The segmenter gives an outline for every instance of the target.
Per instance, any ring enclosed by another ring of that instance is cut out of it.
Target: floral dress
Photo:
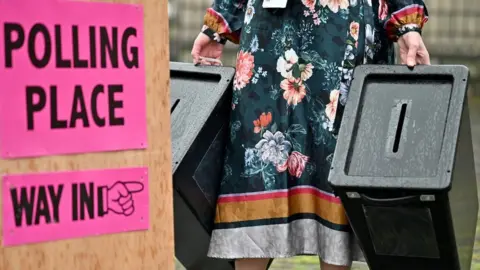
[[[426,8],[422,0],[289,0],[286,9],[263,9],[261,0],[215,0],[205,15],[203,32],[219,42],[231,41],[240,44],[233,87],[230,134],[225,157],[224,174],[217,203],[216,216],[208,256],[227,259],[248,258],[278,258],[299,255],[318,255],[325,263],[348,266],[353,259],[360,259],[361,255],[354,243],[351,230],[341,202],[333,193],[327,181],[337,140],[337,133],[348,93],[354,67],[361,64],[392,64],[394,60],[393,43],[404,33],[421,30],[428,17]]]

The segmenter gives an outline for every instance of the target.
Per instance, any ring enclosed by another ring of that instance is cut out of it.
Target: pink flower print
[[[237,56],[236,71],[234,81],[234,90],[240,90],[246,86],[250,81],[253,75],[254,63],[254,57],[251,53],[247,52],[240,51]]]
[[[332,90],[330,93],[330,102],[331,103],[327,104],[325,112],[330,121],[334,121],[336,114],[337,107],[338,101],[339,96],[340,92],[339,90]]]

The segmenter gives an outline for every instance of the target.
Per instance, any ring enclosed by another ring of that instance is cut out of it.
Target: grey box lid
[[[355,69],[348,101],[344,112],[329,179],[330,184],[335,187],[405,188],[424,189],[444,189],[450,186],[460,121],[466,97],[467,83],[469,72],[465,66],[418,66],[411,70],[405,66],[363,65]]]
[[[188,63],[170,62],[171,76],[171,89],[177,89],[170,92],[171,112],[172,158],[173,173],[175,172],[178,166],[204,125],[210,115],[230,83],[235,73],[235,69],[228,67],[198,66]],[[200,89],[194,87],[200,84],[204,86]]]

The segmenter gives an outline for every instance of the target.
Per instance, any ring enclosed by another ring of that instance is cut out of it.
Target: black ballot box
[[[412,70],[404,66],[386,66],[364,65],[356,68],[347,104],[344,111],[329,180],[335,192],[342,200],[348,217],[371,270],[470,270],[476,228],[478,207],[477,192],[469,113],[466,93],[469,73],[465,66],[417,66]]]
[[[196,67],[192,64],[170,62],[170,69],[171,82],[170,87],[172,156],[173,170],[175,255],[187,270],[225,270],[234,269],[232,262],[208,258],[207,254],[215,213],[215,207],[218,189],[222,178],[225,142],[228,137],[230,108],[231,108],[232,81],[235,73],[234,67]]]

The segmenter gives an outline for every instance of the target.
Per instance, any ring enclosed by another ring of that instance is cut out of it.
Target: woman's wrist
[[[203,26],[202,31],[203,34],[207,35],[210,39],[215,41],[221,44],[226,44],[227,41],[228,40],[222,37],[217,33],[207,26]]]
[[[419,25],[415,24],[407,24],[397,28],[396,35],[399,38],[404,35],[410,32],[417,32],[420,34],[422,34],[422,29]]]

